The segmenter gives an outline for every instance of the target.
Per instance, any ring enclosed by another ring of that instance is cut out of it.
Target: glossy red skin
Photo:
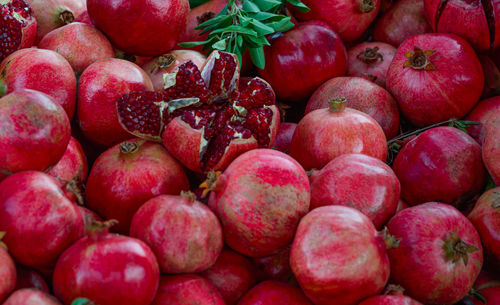
[[[500,128],[499,130],[500,122],[500,118],[491,123],[493,127],[489,128],[485,137],[482,148],[483,149],[482,154],[484,163],[488,171],[496,185],[500,185]]]
[[[9,174],[27,170],[38,170],[43,171],[56,164],[63,155],[70,139],[71,130],[69,121],[63,109],[48,96],[39,92],[27,89],[23,89],[7,95],[0,99],[0,120],[2,124],[0,131],[0,142],[2,146],[0,153],[0,181]]]
[[[498,276],[495,272],[495,270],[488,270],[484,267],[480,272],[474,284],[473,288],[477,290],[480,290],[488,287],[499,286],[500,286],[500,278],[498,278]]]
[[[238,305],[313,305],[305,296],[299,288],[290,284],[276,281],[264,281],[253,288],[246,294],[243,297],[238,303]]]
[[[469,219],[477,230],[481,238],[482,245],[483,245],[485,254],[492,263],[500,267],[500,207],[494,208],[493,205],[500,203],[500,187],[496,187],[487,191],[488,192],[483,193],[476,203],[473,210],[468,216]]]
[[[379,296],[374,296],[364,300],[363,302],[359,303],[359,305],[422,305],[421,303],[407,296],[401,295],[383,295]]]
[[[13,260],[7,251],[1,246],[0,247],[0,303],[13,291],[16,286],[17,277],[15,264]]]
[[[36,44],[48,33],[57,28],[65,25],[66,24],[59,19],[60,14],[65,11],[72,14],[75,18],[86,10],[86,0],[25,0],[32,8],[37,21]]]
[[[29,288],[18,290],[13,293],[2,305],[62,305],[56,298],[46,292],[37,289]]]
[[[73,116],[75,111],[76,97],[76,78],[70,64],[59,54],[53,51],[34,48],[29,48],[16,51],[2,61],[0,65],[0,83],[4,83],[7,87],[8,93],[25,88],[39,91],[48,95],[58,104],[63,107],[70,120]]]
[[[387,88],[397,101],[404,116],[413,124],[421,127],[444,121],[453,118],[463,118],[474,106],[480,98],[484,84],[484,76],[482,68],[477,56],[472,48],[464,39],[452,34],[433,34],[414,35],[400,45],[387,73]],[[417,70],[411,67],[403,68],[406,61],[405,53],[414,50],[414,45],[424,50],[437,50],[428,60],[435,66],[435,71]]]
[[[325,81],[330,78],[345,75],[347,66],[347,57],[345,48],[339,36],[325,23],[321,21],[303,22],[271,42],[271,47],[265,48],[265,56],[266,66],[264,70],[259,70],[259,75],[270,83],[279,98],[289,102],[297,102],[307,98]]]
[[[394,137],[399,133],[399,112],[396,100],[391,96],[389,92],[367,80],[357,77],[338,77],[327,81],[316,90],[308,101],[305,112],[307,114],[314,110],[324,108],[329,108],[328,100],[332,97],[345,97],[347,100],[347,106],[365,113],[371,116],[382,128],[388,140]]]
[[[476,230],[469,220],[453,207],[447,204],[432,202],[406,209],[400,212],[390,220],[387,226],[390,234],[397,238],[402,239],[398,247],[389,251],[389,256],[391,267],[391,279],[405,289],[405,294],[425,304],[452,304],[457,302],[469,292],[481,268],[483,261],[483,253],[479,236]],[[468,254],[468,263],[466,267],[461,259],[456,264],[450,260],[446,260],[443,249],[443,243],[447,235],[452,232],[456,233],[465,243],[475,246],[478,250]]]
[[[68,182],[75,181],[77,184],[86,182],[89,170],[86,156],[79,142],[75,138],[71,137],[66,150],[64,154],[55,166],[46,172],[58,180],[58,184],[64,192],[68,199],[73,200],[77,199],[70,183]],[[79,191],[83,190],[75,190]]]
[[[97,28],[101,29],[112,42],[117,47],[129,53],[145,56],[158,56],[165,53],[174,48],[177,42],[185,30],[189,8],[189,2],[186,0],[132,0],[87,0],[87,8],[90,18]]]
[[[166,274],[187,273],[196,273],[206,270],[214,264],[222,250],[223,244],[222,228],[217,218],[207,206],[196,200],[191,201],[188,197],[173,195],[160,195],[145,202],[137,211],[132,220],[130,228],[130,236],[138,238],[148,244],[155,254],[162,272]]]
[[[183,304],[200,304],[221,305],[225,305],[224,299],[220,295],[216,288],[207,280],[199,275],[191,274],[182,274],[184,275],[162,276],[160,280],[160,285],[156,297],[151,305]]]
[[[33,269],[19,265],[16,266],[17,272],[17,279],[14,291],[15,290],[19,290],[25,288],[34,288],[42,291],[49,294],[49,289],[43,277],[37,272]]]
[[[213,266],[200,274],[212,283],[220,293],[227,305],[234,305],[253,285],[257,283],[257,278],[254,266],[249,259],[229,249],[224,249]]]
[[[84,235],[84,223],[77,206],[66,198],[54,178],[41,172],[31,171],[25,171],[13,175],[0,182],[0,231],[8,232],[3,239],[15,261],[24,265],[36,268],[50,268],[54,266],[59,255],[68,247]]]
[[[111,229],[122,234],[128,234],[131,220],[136,211],[148,200],[162,194],[179,194],[181,190],[189,190],[189,182],[183,167],[159,144],[137,139],[126,141],[140,145],[139,151],[127,155],[120,152],[119,144],[107,150],[97,159],[92,168],[86,185],[85,196],[86,205],[105,219],[115,219],[120,222]]]
[[[103,59],[114,58],[114,53],[113,48],[107,37],[94,27],[87,24],[76,22],[72,23],[52,31],[45,35],[38,45],[39,48],[52,50],[62,55],[70,64],[75,72],[81,74],[88,66],[97,61]]]
[[[344,0],[340,1],[336,0],[304,0],[303,3],[310,8],[310,11],[304,13],[292,8],[293,15],[300,20],[321,20],[327,22],[335,32],[339,34],[343,41],[350,42],[360,38],[361,36],[377,16],[380,8],[381,0],[373,0],[375,7],[371,12],[363,13],[360,8],[361,0]]]
[[[309,182],[306,173],[299,163],[284,153],[269,149],[255,149],[241,155],[232,162],[219,178],[214,190],[210,195],[209,206],[215,212],[222,224],[225,241],[228,246],[242,254],[252,257],[262,257],[270,255],[282,248],[286,247],[292,240],[299,221],[309,210],[310,194]]]
[[[385,83],[387,71],[396,52],[396,48],[386,43],[380,42],[364,42],[353,47],[348,50],[348,60],[347,75],[350,76],[362,77],[374,82],[378,85],[385,88]],[[356,57],[368,48],[373,48],[375,47],[379,47],[378,53],[382,54],[382,58],[372,63],[367,63]],[[373,76],[377,78],[374,80],[370,79]]]
[[[79,81],[78,104],[77,110],[79,125],[85,137],[98,144],[104,146],[109,147],[132,137],[119,123],[116,107],[116,102],[123,94],[135,91],[153,90],[153,86],[150,78],[139,66],[128,61],[119,59],[106,59],[94,63],[87,68],[82,74]]]
[[[399,181],[392,169],[385,163],[375,158],[360,154],[344,154],[334,159],[319,171],[315,171],[310,175],[311,191],[311,209],[327,205],[342,205],[351,207],[357,209],[370,218],[377,229],[381,229],[386,222],[396,213],[401,190]]]
[[[260,281],[269,280],[274,280],[278,281],[287,282],[293,275],[290,265],[289,261],[290,255],[290,246],[281,250],[277,253],[270,256],[265,257],[261,258],[254,258],[253,262],[257,270],[257,274]]]
[[[343,206],[327,206],[314,209],[302,219],[296,233],[295,239],[292,245],[290,260],[291,267],[296,278],[306,296],[316,305],[332,304],[333,299],[336,305],[353,305],[365,298],[379,293],[383,290],[389,278],[390,267],[385,243],[381,235],[376,230],[369,218],[360,212],[352,208]],[[363,253],[363,259],[360,259],[359,253]]]
[[[402,196],[408,204],[413,206],[419,204],[432,201],[438,201],[458,206],[480,192],[486,182],[486,174],[481,155],[481,147],[466,133],[451,127],[437,127],[426,131],[407,143],[399,152],[393,165],[393,169],[401,182],[402,190]]]
[[[422,34],[432,32],[432,29],[425,17],[424,10],[424,0],[398,0],[395,4],[388,12],[382,15],[375,25],[373,36],[374,40],[384,42],[392,45],[397,48],[400,44],[410,37],[418,34]]]
[[[165,82],[163,77],[165,73],[171,73],[175,71],[182,64],[190,60],[201,70],[207,58],[201,53],[197,51],[187,50],[173,50],[165,54],[176,56],[175,57],[175,61],[172,64],[165,68],[157,67],[157,63],[159,56],[154,58],[142,66],[145,72],[148,74],[152,81],[155,90],[164,90]]]
[[[280,125],[273,146],[273,148],[279,151],[286,153],[289,151],[293,135],[297,125],[296,123],[289,123],[283,122],[285,123],[280,123]]]
[[[386,138],[382,129],[378,123],[370,116],[360,111],[349,108],[339,112],[335,112],[326,108],[316,110],[309,113],[299,122],[293,137],[290,149],[290,155],[294,158],[307,170],[323,168],[330,161],[343,154],[350,153],[362,153],[385,161],[387,154]]]
[[[55,295],[63,301],[65,305],[69,305],[76,297],[83,297],[92,301],[96,304],[103,305],[121,304],[126,305],[149,305],[155,296],[159,281],[159,268],[155,256],[149,247],[141,241],[130,237],[112,234],[102,231],[82,238],[65,251],[60,257],[54,270],[53,287]]]
[[[474,305],[496,304],[500,304],[500,286],[497,286],[493,287],[489,287],[478,291],[481,295],[481,296],[485,298],[486,302],[484,304],[482,301],[472,297],[469,297],[472,301]]]
[[[478,56],[484,72],[485,78],[485,83],[482,98],[494,97],[500,95],[500,70],[491,58],[486,55],[482,54]]]
[[[466,117],[465,120],[473,121],[481,123],[480,125],[472,125],[467,129],[470,135],[481,145],[484,141],[486,130],[490,128],[489,126],[493,121],[488,120],[497,116],[500,116],[500,97],[491,97],[493,98],[486,99],[479,102]]]

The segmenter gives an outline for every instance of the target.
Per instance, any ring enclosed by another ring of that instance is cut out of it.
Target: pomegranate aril
[[[226,53],[219,52],[220,56],[215,59],[214,66],[210,76],[209,87],[212,97],[217,101],[219,97],[233,89],[231,84],[234,80],[235,73],[237,73],[238,63],[234,56]]]
[[[184,98],[190,98],[195,97],[200,99],[200,102],[206,102],[208,95],[208,91],[199,71],[197,67],[192,61],[188,61],[179,67],[178,71],[175,75],[175,84],[170,84],[168,79],[166,82],[166,86],[169,87],[165,89],[165,94],[170,100]]]
[[[256,138],[260,147],[268,147],[270,140],[270,127],[273,115],[272,109],[267,108],[259,108],[255,109],[251,109],[248,113],[245,123],[245,127],[251,130]]]
[[[18,49],[21,43],[22,37],[22,23],[16,19],[7,12],[7,8],[2,7],[1,13],[0,24],[0,62],[9,55]]]

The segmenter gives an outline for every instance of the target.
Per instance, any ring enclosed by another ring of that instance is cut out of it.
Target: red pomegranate
[[[273,145],[273,148],[279,151],[286,153],[289,151],[294,132],[298,124],[294,123],[281,123],[278,130],[275,141]]]
[[[473,304],[475,305],[496,304],[500,304],[500,280],[496,274],[489,273],[483,268],[478,277],[474,285],[474,291],[487,301],[484,302],[478,298],[476,294],[469,295],[469,299],[472,300]]]
[[[481,147],[466,133],[451,127],[437,127],[426,131],[410,141],[401,149],[394,162],[393,168],[402,185],[402,196],[409,205],[415,205],[432,201],[437,201],[459,206],[481,191],[486,182],[486,172],[482,162],[481,153]]]
[[[209,205],[219,218],[222,224],[226,244],[238,252],[251,257],[262,257],[270,255],[290,244],[299,221],[309,210],[310,190],[308,178],[303,168],[293,159],[287,155],[278,151],[267,149],[256,149],[243,154],[233,161],[217,180],[210,176],[206,184],[212,192],[209,199]]]
[[[31,89],[39,91],[52,97],[53,101],[62,106],[71,120],[75,112],[76,96],[76,77],[69,63],[60,55],[53,51],[34,48],[28,48],[13,53],[0,64],[0,95],[22,89]]]
[[[240,298],[254,285],[257,283],[257,278],[254,266],[249,259],[235,252],[225,248],[221,253],[214,265],[202,273],[200,274],[207,279],[217,288],[227,305],[235,305]]]
[[[339,34],[343,41],[351,42],[361,37],[361,36],[373,21],[376,17],[379,11],[381,2],[380,0],[302,0],[303,3],[311,9],[307,12],[301,12],[293,7],[291,7],[294,16],[300,20],[321,20],[328,23],[334,31]]]
[[[336,305],[347,305],[356,304],[365,298],[379,293],[383,290],[389,278],[390,267],[386,249],[394,246],[388,239],[387,245],[382,235],[377,231],[368,217],[353,208],[342,206],[327,206],[314,209],[302,219],[297,230],[291,251],[290,262],[292,270],[305,295],[316,305],[322,305],[331,304],[331,300],[335,300]]]
[[[407,39],[415,35],[432,32],[432,28],[427,21],[424,14],[424,0],[398,0],[395,4],[387,13],[383,14],[377,22],[374,29],[373,37],[375,40],[387,43],[397,47]]]
[[[16,261],[27,266],[44,269],[53,267],[60,254],[68,247],[84,235],[84,223],[77,206],[66,198],[54,178],[41,172],[31,171],[25,171],[13,175],[0,182],[0,231],[8,232],[3,240],[8,247],[10,253]]]
[[[189,1],[183,0],[87,0],[87,9],[90,17],[94,25],[98,28],[102,30],[117,47],[129,53],[146,56],[158,56],[167,52],[173,48],[185,30],[189,8]]]
[[[149,305],[155,296],[159,281],[159,268],[155,256],[149,247],[141,241],[134,238],[108,233],[108,228],[115,222],[111,221],[104,223],[93,223],[90,234],[82,238],[65,251],[58,260],[53,274],[53,287],[55,295],[67,305],[71,303],[76,297],[84,297],[98,305],[111,305],[115,304],[130,305]]]
[[[153,59],[155,57],[149,56],[140,56],[131,54],[120,50],[115,48],[114,46],[115,58],[122,59],[132,62],[139,66],[143,66],[144,65]]]
[[[291,102],[297,102],[308,98],[322,83],[331,78],[344,75],[347,67],[347,57],[345,48],[338,34],[323,21],[311,21],[299,24],[291,30],[271,41],[271,46],[265,49],[265,57],[266,65],[265,69],[259,71],[259,75],[269,82],[280,99]]]
[[[487,191],[483,194],[481,196],[476,203],[472,212],[467,216],[477,230],[481,238],[481,241],[487,258],[494,264],[500,267],[500,190],[500,186]]]
[[[480,53],[479,58],[484,72],[485,78],[485,82],[482,97],[483,98],[498,96],[500,95],[500,70],[490,57]]]
[[[431,202],[403,210],[394,216],[387,225],[390,234],[401,239],[400,246],[389,251],[389,257],[391,269],[391,279],[403,287],[409,296],[426,304],[452,304],[457,302],[468,293],[481,269],[483,260],[481,244],[478,233],[469,220],[453,207],[447,204]]]
[[[345,97],[328,97],[331,108],[315,110],[309,113],[300,121],[295,131],[290,148],[290,155],[298,161],[306,170],[315,169],[320,169],[329,162],[342,154],[351,153],[362,153],[385,161],[387,154],[386,138],[382,129],[378,123],[370,116],[362,112],[346,107],[347,102]]]
[[[201,70],[207,58],[202,54],[196,51],[186,50],[173,50],[169,52],[153,59],[142,66],[145,71],[150,77],[153,83],[154,90],[158,91],[164,89],[165,84],[164,75],[168,73],[171,73],[178,69],[180,65],[190,60]]]
[[[494,126],[488,130],[483,143],[482,150],[482,154],[484,163],[488,171],[496,185],[500,185],[500,116],[490,125]]]
[[[401,187],[398,179],[392,169],[386,164],[378,159],[360,154],[344,154],[334,159],[319,171],[313,171],[309,178],[311,185],[311,209],[327,205],[339,205],[348,206],[357,209],[370,218],[377,229],[381,229],[384,225],[396,212],[400,195]]]
[[[479,290],[478,293],[485,299],[486,303],[478,299],[473,297],[469,297],[472,301],[474,305],[496,304],[500,304],[500,285],[498,286],[489,287]]]
[[[130,134],[123,129],[119,123],[116,107],[116,100],[123,94],[135,91],[152,90],[153,86],[149,76],[138,66],[130,62],[119,59],[106,59],[94,63],[87,68],[82,74],[79,80],[78,95],[78,105],[77,110],[79,125],[85,137],[100,145],[108,147],[114,145],[130,138]]]
[[[7,95],[0,99],[0,122],[2,122],[0,130],[0,141],[2,147],[0,151],[0,181],[7,175],[26,170],[38,170],[43,171],[56,164],[64,154],[69,141],[71,132],[69,120],[60,106],[53,102],[49,96],[39,92],[27,89],[22,89]]]
[[[407,296],[401,295],[382,295],[378,296],[374,296],[366,299],[360,303],[358,304],[361,305],[422,305],[421,303]]]
[[[469,1],[459,0],[444,1],[436,0],[424,0],[425,6],[425,14],[434,31],[441,33],[452,33],[463,37],[469,41],[473,47],[479,50],[488,50],[500,47],[500,21],[497,16],[500,14],[500,8],[495,1],[487,1],[473,0]]]
[[[295,286],[286,283],[275,281],[265,281],[258,284],[245,294],[238,303],[238,305],[312,305],[312,303],[308,300],[300,289]]]
[[[347,75],[361,77],[372,81],[378,85],[385,88],[386,78],[387,71],[397,50],[392,46],[386,43],[380,42],[364,42],[349,49],[347,55],[348,60],[347,65]]]
[[[77,201],[78,203],[83,204],[83,198],[82,187],[88,176],[88,164],[86,156],[79,142],[75,138],[71,137],[65,153],[56,165],[46,172],[55,178],[68,199]]]
[[[36,35],[36,44],[48,33],[55,29],[71,23],[76,20],[74,19],[86,10],[86,0],[25,0],[32,8],[38,24]]]
[[[39,48],[52,50],[62,55],[70,64],[76,73],[81,74],[88,66],[97,61],[103,59],[113,58],[114,54],[113,47],[106,37],[98,30],[94,27],[80,22],[75,22],[56,29],[45,35],[38,45]]]
[[[398,202],[398,207],[397,205],[396,213],[397,213],[409,207],[409,206],[404,200],[400,198]]]
[[[396,99],[404,116],[412,123],[418,126],[426,126],[453,118],[462,118],[470,111],[480,98],[484,84],[484,76],[482,68],[477,56],[472,48],[464,39],[452,34],[423,34],[410,37],[400,45],[387,73],[387,88]]]
[[[17,50],[30,47],[34,44],[37,26],[37,22],[33,15],[33,10],[24,0],[2,0],[0,4],[0,62]]]
[[[187,190],[190,185],[184,170],[177,161],[173,159],[161,145],[138,139],[134,139],[116,145],[105,152],[97,159],[92,168],[86,186],[85,195],[86,205],[106,219],[115,219],[119,222],[113,229],[123,234],[128,234],[133,215],[147,200],[162,194],[179,194],[181,190]]]
[[[0,232],[0,273],[0,277],[3,281],[0,281],[0,303],[15,289],[17,279],[16,266],[13,260],[7,251],[5,244],[1,240],[1,239],[5,234],[5,232]]]
[[[37,289],[29,288],[26,288],[15,291],[2,305],[62,305],[56,298],[46,292]]]
[[[19,290],[25,288],[34,288],[42,291],[46,293],[50,293],[47,284],[42,276],[37,272],[34,269],[19,265],[16,266],[17,272],[17,278],[16,285],[14,290]]]
[[[86,10],[80,14],[76,17],[75,22],[79,22],[84,23],[89,25],[94,26],[91,20],[87,10]]]
[[[83,206],[80,206],[79,204],[78,208],[81,214],[83,219],[86,226],[86,236],[90,232],[88,226],[94,222],[102,222],[103,220],[98,214],[91,210]]]
[[[467,129],[469,134],[482,146],[485,137],[485,133],[487,129],[491,128],[489,125],[495,121],[493,119],[490,123],[490,118],[495,118],[498,116],[500,119],[500,97],[491,97],[493,98],[486,99],[479,102],[467,116],[465,120],[473,121],[481,123],[478,125],[472,125]]]
[[[182,274],[184,275],[164,276],[161,277],[158,292],[154,300],[150,305],[181,304],[200,304],[221,305],[225,305],[224,299],[220,295],[216,288],[207,280],[199,275],[191,274]]]
[[[345,97],[347,101],[347,106],[365,113],[369,115],[376,120],[382,128],[387,138],[390,139],[396,136],[399,132],[399,113],[398,106],[396,102],[389,92],[367,80],[356,77],[338,77],[327,81],[315,91],[309,100],[305,112],[307,114],[314,110],[329,107],[329,99],[339,97]]]
[[[269,280],[273,280],[285,282],[289,281],[293,276],[289,261],[291,247],[287,247],[274,254],[266,257],[258,258],[254,258],[253,262],[257,271],[257,276],[260,281]]]
[[[169,152],[186,167],[195,172],[207,172],[211,170],[223,170],[241,153],[259,147],[267,148],[273,144],[279,125],[279,111],[275,105],[275,95],[269,84],[259,78],[254,78],[247,82],[238,85],[239,75],[239,65],[236,55],[224,52],[215,51],[209,56],[201,72],[191,60],[181,65],[177,71],[165,76],[165,90],[153,92],[136,92],[124,95],[118,100],[117,107],[122,126],[134,135],[154,141],[162,141]]]

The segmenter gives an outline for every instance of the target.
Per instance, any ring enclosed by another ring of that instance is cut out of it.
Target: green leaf
[[[239,35],[238,35],[236,39],[238,47],[241,48],[243,45],[243,37]]]
[[[299,0],[288,0],[289,3],[296,7],[299,11],[303,12],[307,12],[311,10],[304,4]]]
[[[192,9],[196,7],[209,1],[210,0],[189,0],[190,8]]]
[[[277,9],[281,7],[283,3],[281,1],[275,0],[253,0],[254,3],[259,7],[261,11],[272,12]]]
[[[201,45],[204,45],[205,43],[205,41],[197,41],[193,42],[187,42],[179,43],[178,45],[184,48],[189,48]]]
[[[263,47],[261,46],[262,47],[254,48],[249,48],[249,51],[252,62],[259,68],[262,69],[264,69],[265,65],[265,57]]]
[[[222,16],[217,16],[202,23],[195,27],[195,29],[204,29],[210,26],[214,25],[218,23],[223,23],[228,20],[231,21],[232,17],[230,16],[224,15],[220,15]]]
[[[257,37],[249,36],[244,36],[243,38],[246,43],[247,43],[249,48],[257,48],[264,45],[270,45],[266,38],[262,36]]]
[[[212,31],[211,34],[215,34],[222,33],[222,34],[231,32],[245,34],[251,36],[257,36],[257,34],[254,30],[237,25],[230,25],[232,26],[228,26],[228,27],[215,30]]]
[[[275,32],[273,28],[268,26],[261,22],[257,20],[252,20],[251,23],[252,26],[255,31],[261,36],[263,36],[274,33]]]
[[[267,12],[257,12],[259,13],[250,14],[248,15],[252,18],[256,19],[260,21],[266,20],[279,17],[285,17],[287,16],[279,15]]]
[[[294,27],[294,25],[291,21],[291,17],[287,17],[279,21],[278,21],[266,24],[270,27],[273,28],[275,32],[285,32],[289,30]]]
[[[222,51],[226,50],[227,44],[227,43],[226,39],[222,39],[212,45],[212,47],[213,49]]]
[[[91,301],[85,298],[77,298],[70,304],[73,305],[93,305],[95,304]]]
[[[248,0],[245,0],[242,7],[245,12],[249,12],[256,13],[261,11],[259,7],[255,4],[252,2]]]

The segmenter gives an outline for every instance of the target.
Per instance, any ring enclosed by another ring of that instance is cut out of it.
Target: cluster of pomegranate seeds
[[[18,50],[22,42],[22,29],[26,24],[26,20],[32,16],[32,9],[22,0],[13,0],[6,3],[0,4],[0,61],[1,61],[16,50]]]

